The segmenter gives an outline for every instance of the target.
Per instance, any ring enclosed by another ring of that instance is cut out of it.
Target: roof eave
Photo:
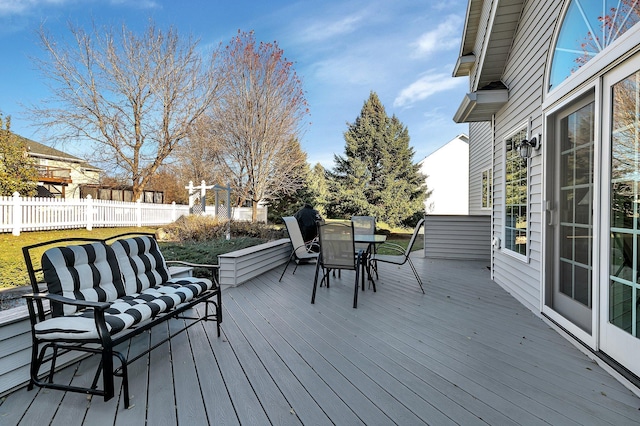
[[[466,54],[468,55],[463,55],[458,58],[455,65],[453,72],[453,77],[462,77],[470,75],[474,65],[476,61],[476,56],[473,54]]]
[[[480,90],[466,94],[456,112],[454,116],[454,122],[459,123],[477,122],[486,121],[490,121],[492,116],[500,110],[507,102],[509,98],[509,93],[508,89],[493,89],[489,90]]]

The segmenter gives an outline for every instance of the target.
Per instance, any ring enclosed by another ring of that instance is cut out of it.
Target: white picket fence
[[[0,196],[0,233],[6,233],[10,232],[17,236],[23,231],[51,230],[58,229],[84,228],[89,229],[103,227],[127,227],[158,226],[171,223],[181,216],[190,214],[190,209],[188,205],[168,204],[157,204],[137,202],[127,202],[92,199],[90,195],[83,199],[62,199],[52,198],[22,197],[17,193],[10,197]],[[243,221],[252,221],[251,207],[233,207],[231,213],[232,220]],[[258,221],[267,222],[267,207],[258,207]],[[208,206],[206,214],[215,215],[213,207]],[[223,209],[218,214],[226,218],[227,212]]]
[[[14,236],[23,231],[28,231],[79,228],[85,228],[89,230],[95,227],[126,227],[157,226],[167,224],[172,222],[182,215],[189,215],[189,209],[188,205],[166,204],[154,204],[138,202],[125,202],[105,200],[94,200],[89,196],[84,199],[68,199],[21,197],[16,193],[11,197],[0,197],[0,233],[12,232]]]

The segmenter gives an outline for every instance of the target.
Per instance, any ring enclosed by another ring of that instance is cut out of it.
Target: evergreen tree
[[[300,177],[304,180],[304,184],[293,193],[283,194],[279,194],[278,198],[274,199],[269,202],[268,217],[269,220],[276,223],[281,223],[281,217],[294,215],[306,203],[312,204],[317,211],[324,217],[326,216],[326,206],[328,202],[329,193],[325,170],[319,162],[310,170],[308,163],[304,163],[304,167],[299,172]]]
[[[311,170],[309,175],[308,188],[311,198],[311,203],[321,216],[326,217],[327,213],[327,207],[330,197],[329,187],[324,167],[318,162]]]
[[[411,228],[418,222],[414,219],[417,213],[421,218],[424,214],[424,202],[430,193],[426,188],[425,177],[421,174],[419,165],[413,163],[414,150],[409,145],[410,137],[406,128],[395,115],[390,120],[387,128],[388,134],[386,152],[381,161],[381,170],[382,182],[377,203],[377,217],[386,218],[385,221],[391,224],[400,224]]]
[[[14,192],[18,192],[22,196],[32,196],[36,194],[38,175],[33,160],[27,156],[26,147],[24,141],[16,135],[10,131],[10,116],[5,120],[0,113],[0,196],[11,196]]]
[[[371,92],[369,99],[365,102],[360,114],[344,134],[345,142],[345,156],[335,156],[335,168],[330,174],[330,191],[332,195],[328,210],[331,217],[348,218],[353,215],[371,215],[392,226],[409,225],[415,214],[423,212],[426,195],[425,179],[419,172],[418,166],[412,163],[414,152],[409,145],[410,140],[407,128],[395,117],[388,117],[383,106],[375,92]]]

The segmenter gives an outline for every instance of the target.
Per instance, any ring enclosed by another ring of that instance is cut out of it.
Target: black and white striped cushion
[[[170,310],[183,303],[190,301],[212,287],[212,282],[208,279],[192,277],[170,279],[169,270],[154,238],[143,236],[134,238],[119,240],[109,246],[99,243],[50,249],[43,256],[42,265],[50,292],[76,299],[111,302],[110,307],[105,312],[105,319],[109,333],[114,334]],[[63,313],[60,307],[53,317],[37,324],[34,329],[38,338],[47,340],[66,339],[99,339],[92,309],[80,310],[65,305]]]
[[[118,240],[111,244],[116,256],[117,261],[125,284],[125,294],[131,294],[140,293],[146,289],[167,282],[171,277],[163,256],[160,251],[155,239],[149,236],[138,237]]]
[[[44,278],[50,293],[77,300],[109,302],[125,295],[125,287],[112,248],[102,243],[97,242],[89,244],[51,248],[43,254],[41,263],[43,268]],[[53,303],[52,308],[54,316],[73,314],[77,310],[75,306],[65,305],[63,309],[59,304]]]
[[[109,333],[114,334],[156,316],[181,304],[190,301],[212,287],[212,282],[208,279],[192,277],[173,279],[162,285],[146,289],[141,293],[124,296],[112,302],[111,306],[105,311],[105,319]],[[93,317],[93,310],[85,310],[69,316],[51,318],[39,323],[34,327],[38,338],[47,340],[66,339],[98,339],[98,334]]]

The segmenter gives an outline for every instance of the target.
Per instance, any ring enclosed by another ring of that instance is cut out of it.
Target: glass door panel
[[[639,144],[640,140],[639,135],[640,130],[638,112],[640,105],[638,101],[639,91],[640,72],[636,72],[611,87],[612,112],[611,127],[611,231],[612,238],[611,247],[611,269],[609,299],[609,322],[635,337],[639,338],[637,304],[640,278],[638,257],[640,252],[638,246],[640,231],[638,222],[640,201],[638,191],[638,183],[640,179]]]
[[[603,78],[603,104],[606,112],[603,117],[603,132],[606,139],[606,152],[609,157],[609,172],[605,177],[608,191],[603,196],[602,210],[608,217],[603,218],[607,224],[609,246],[603,262],[608,262],[601,291],[600,349],[635,374],[640,376],[640,363],[637,358],[640,350],[640,143],[640,55],[611,71]]]
[[[559,208],[559,223],[554,233],[557,252],[555,260],[552,308],[588,334],[592,332],[593,277],[593,204],[594,138],[594,101],[580,102],[558,117],[558,143],[556,147],[556,156],[558,164],[557,172],[556,202]]]

